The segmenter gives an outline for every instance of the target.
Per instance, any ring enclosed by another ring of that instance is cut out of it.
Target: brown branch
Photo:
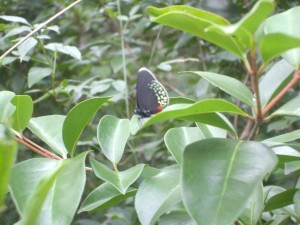
[[[260,127],[261,121],[256,121],[254,124],[254,125],[251,130],[250,134],[249,134],[247,139],[248,141],[253,139],[257,133]]]
[[[62,160],[62,158],[58,156],[46,149],[40,146],[24,136],[16,136],[16,140],[21,144],[27,147],[34,152],[46,158],[49,158],[58,160]],[[88,167],[85,167],[85,170],[90,172],[93,171],[92,168]]]
[[[16,140],[21,144],[27,147],[34,152],[42,156],[47,158],[51,158],[50,156],[36,148],[32,146],[24,140],[22,138],[18,137],[16,137]]]
[[[256,116],[255,121],[249,120],[248,120],[246,125],[243,130],[240,136],[240,139],[245,139],[249,140],[254,137],[256,133],[263,118],[262,115],[262,111],[260,99],[259,85],[258,82],[259,72],[257,71],[256,58],[256,53],[253,49],[250,53],[250,62],[246,60],[247,61],[244,61],[245,65],[251,80],[251,85],[253,93],[254,91],[255,96],[256,112]],[[237,121],[235,121],[235,124],[237,124]]]
[[[246,125],[241,135],[240,134],[240,139],[248,139],[249,135],[250,137],[251,131],[255,123],[253,120],[248,120]]]
[[[38,149],[42,152],[44,153],[51,158],[58,160],[61,160],[62,158],[49,151],[44,148],[33,142],[29,139],[23,136],[24,137],[22,137],[24,141],[28,143],[32,146]]]
[[[264,108],[262,112],[262,116],[265,116],[274,105],[287,93],[289,89],[293,87],[300,79],[300,71],[296,70],[294,73],[294,75],[291,81],[279,92],[277,96],[273,98],[271,102]]]
[[[237,225],[243,225],[243,223],[241,223],[238,219],[237,222],[236,220],[234,224]]]
[[[262,121],[262,112],[260,98],[259,88],[258,81],[258,76],[256,64],[256,53],[257,52],[253,51],[251,53],[251,72],[250,74],[252,86],[253,92],[255,93],[256,101],[256,120],[260,121],[261,119]]]

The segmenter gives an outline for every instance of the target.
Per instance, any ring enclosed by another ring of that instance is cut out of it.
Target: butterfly
[[[169,103],[169,98],[167,92],[163,86],[156,78],[153,73],[143,66],[138,72],[137,83],[136,87],[137,93],[136,92],[137,108],[133,112],[138,115],[142,118],[149,117],[153,114],[155,114],[163,110]]]

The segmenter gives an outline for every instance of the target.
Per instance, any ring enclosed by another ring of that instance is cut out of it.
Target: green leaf
[[[294,206],[296,214],[299,215],[300,213],[300,190],[298,189],[295,194],[293,199],[295,206]]]
[[[19,26],[21,27],[17,27],[12,29],[8,32],[7,32],[3,38],[4,39],[9,37],[14,36],[21,34],[25,32],[29,33],[32,30],[31,27],[27,26]]]
[[[28,125],[28,128],[37,136],[53,149],[53,150],[64,158],[67,158],[67,153],[68,153],[63,142],[62,135],[63,124],[65,119],[65,116],[59,115],[50,115],[48,116],[43,116],[39,117],[31,118]]]
[[[189,215],[186,211],[174,211],[160,217],[158,225],[196,225],[196,224]]]
[[[226,138],[227,134],[226,130],[216,127],[199,123],[196,123],[197,127],[201,130],[201,132],[205,137],[206,138],[211,138],[215,137]]]
[[[260,96],[261,104],[262,107],[265,107],[275,94],[284,87],[284,83],[289,77],[294,70],[294,67],[293,67],[288,63],[284,60],[281,60],[275,64],[261,79],[259,83]]]
[[[276,53],[280,54],[292,48],[300,47],[300,36],[298,31],[299,27],[298,23],[300,19],[300,7],[298,6],[290,9],[286,11],[275,15],[266,20],[265,27],[264,25],[264,30],[267,35],[276,35],[272,37],[263,42],[272,41],[269,47],[275,47],[275,49],[269,49],[269,51],[278,52]],[[283,58],[284,58],[295,67],[299,69],[300,59],[299,61],[300,55],[299,48],[297,49],[291,50],[283,54]],[[275,45],[276,40],[281,45]],[[268,44],[267,42],[263,44]]]
[[[23,213],[22,225],[29,225],[38,224],[37,221],[42,209],[42,207],[46,200],[47,196],[49,193],[57,178],[57,177],[62,170],[63,169],[62,165],[60,165],[49,175],[47,175],[42,178],[34,192],[29,200],[28,200]]]
[[[194,142],[205,138],[205,137],[198,127],[181,127],[179,128],[172,128],[168,130],[164,137],[165,144],[168,150],[171,154],[178,164],[182,164],[182,160],[184,148],[189,144]]]
[[[273,12],[275,7],[275,3],[274,0],[260,0],[255,4],[249,13],[236,23],[231,25],[221,25],[215,24],[208,28],[209,31],[217,31],[225,35],[229,35],[235,37],[239,37],[239,39],[243,44],[252,49],[254,47],[253,44],[253,35],[254,33],[262,22]]]
[[[243,224],[252,225],[256,225],[261,217],[262,212],[264,204],[263,186],[261,184],[256,187],[247,204],[246,207],[240,217],[240,219]]]
[[[261,52],[264,63],[266,64],[271,60],[283,53],[286,52],[289,57],[293,52],[296,56],[298,55],[298,51],[296,50],[291,51],[287,52],[285,51],[295,48],[300,47],[300,38],[298,38],[281,33],[272,33],[267,35],[266,35],[262,38],[260,48],[260,52]],[[284,58],[290,63],[297,68],[299,68],[299,63],[296,58],[290,59],[286,57]],[[280,45],[277,43],[281,43]]]
[[[22,132],[26,127],[32,115],[33,111],[33,102],[30,96],[26,95],[17,95],[12,99],[11,103],[15,106],[16,106],[16,109],[13,115],[12,116],[13,121],[12,128],[18,132],[22,133]]]
[[[298,161],[294,161],[286,162],[284,168],[284,174],[287,175],[296,171],[300,170],[300,159],[296,160]]]
[[[285,174],[289,172],[294,172],[288,170],[293,169],[295,168],[294,166],[290,167],[291,165],[292,164],[288,165],[289,162],[300,161],[300,153],[296,150],[288,146],[280,144],[281,143],[271,142],[265,142],[263,141],[262,143],[272,148],[273,152],[277,155],[279,160],[278,163],[277,167],[283,170]]]
[[[198,71],[187,71],[188,73],[192,73],[198,75],[202,77],[212,84],[217,87],[236,98],[250,106],[254,107],[254,96],[251,92],[243,83],[236,79],[223,75],[210,72]]]
[[[9,179],[12,166],[15,160],[17,150],[17,146],[16,142],[13,138],[6,134],[4,133],[6,132],[5,128],[0,126],[0,209],[4,201],[6,193],[7,193]]]
[[[28,52],[36,46],[38,42],[35,38],[31,37],[29,38],[24,42],[20,45],[18,47],[18,51],[20,56],[20,60],[23,61]]]
[[[208,124],[212,126],[221,128],[230,132],[235,136],[237,137],[237,134],[235,129],[228,119],[223,115],[220,113],[204,113],[206,114],[191,115],[180,117],[176,119],[188,121],[197,122],[205,124]],[[133,116],[130,122],[130,126],[131,132],[133,135],[137,133],[143,127],[141,123],[142,122],[146,123],[149,119],[142,119],[135,115],[136,116]]]
[[[27,217],[28,208],[35,207],[35,203],[33,199],[39,199],[39,189],[46,193],[46,188],[50,188],[43,205],[36,213],[39,214],[37,220],[36,224],[51,225],[69,225],[72,221],[81,198],[84,188],[86,179],[85,166],[85,158],[88,152],[85,152],[71,159],[60,160],[46,159],[31,159],[15,165],[12,171],[10,182],[10,188],[13,199],[22,218]],[[56,177],[54,184],[52,183],[45,184],[41,181],[50,177],[60,166],[62,169]]]
[[[281,208],[290,205],[294,203],[293,199],[294,195],[298,189],[291,189],[284,191],[273,196],[268,200],[266,205],[265,206],[264,211],[266,212]]]
[[[252,33],[256,31],[260,24],[274,11],[275,7],[275,1],[273,0],[260,0],[256,2],[256,3],[253,7],[250,12],[245,15],[236,25],[238,29],[236,30],[242,29],[244,28],[248,30]]]
[[[300,96],[297,96],[282,106],[277,110],[270,115],[271,117],[276,116],[300,116]]]
[[[277,163],[277,159],[270,149],[264,145],[256,142],[251,142],[237,141],[228,139],[210,138],[193,143],[187,146],[183,155],[182,180],[182,194],[184,203],[189,213],[197,223],[199,225],[225,225],[232,224],[243,211],[250,197],[256,188],[262,181],[265,176],[270,173]]]
[[[83,130],[90,120],[94,115],[99,108],[109,99],[109,97],[105,97],[101,98],[100,97],[96,97],[96,98],[87,99],[87,100],[81,102],[72,108],[69,112],[63,124],[63,140],[69,154],[73,157],[77,142]]]
[[[28,73],[28,87],[30,88],[35,84],[37,83],[44,78],[50,75],[52,71],[51,68],[45,67],[47,68],[39,67],[31,67]]]
[[[272,137],[272,138],[265,139],[263,142],[274,142],[283,143],[290,142],[295,140],[300,139],[300,130],[297,130],[284,134]]]
[[[87,211],[91,212],[92,211],[94,212],[98,210],[114,206],[120,202],[123,201],[132,196],[134,196],[137,190],[130,187],[124,195],[120,193],[118,189],[117,189],[111,184],[107,182],[105,182],[91,192],[86,198],[83,202],[78,212],[79,213]]]
[[[41,181],[43,177],[55,170],[55,169],[59,164],[58,160],[39,158],[34,159],[30,159],[17,164],[13,167],[10,180],[10,190],[15,204],[18,211],[20,215],[23,215],[24,210],[27,202],[29,198],[34,192],[37,187],[39,182]]]
[[[284,214],[275,214],[272,219],[273,220],[267,221],[269,222],[263,225],[280,225],[289,223],[290,219],[288,215]]]
[[[114,116],[108,115],[102,117],[98,125],[97,132],[97,136],[99,144],[105,156],[115,165],[117,165],[121,158],[123,154],[127,140],[130,134],[130,124],[128,119],[120,119]]]
[[[103,164],[99,162],[92,158],[90,158],[90,161],[96,176],[103,180],[108,182],[114,186],[116,188],[123,194],[124,194],[128,191],[129,186],[137,180],[141,174],[144,167],[144,164],[139,164],[124,171],[119,172],[119,171],[116,172],[112,170]]]
[[[191,104],[195,103],[195,100],[189,99],[190,98],[180,97],[170,97],[169,102],[170,105],[177,104],[183,104],[181,103],[185,104],[188,103],[186,104]]]
[[[176,204],[181,201],[181,196],[179,182],[179,178],[178,174],[180,173],[179,167],[176,165],[174,166],[166,167],[157,175],[149,179],[144,180],[141,184],[137,192],[135,199],[135,208],[139,219],[142,225],[151,225],[155,223],[160,216],[170,210],[172,206]]]
[[[0,65],[4,65],[2,66],[7,65],[13,62],[19,58],[15,57],[10,57],[8,56],[4,58],[4,59],[0,61]]]
[[[239,58],[246,59],[246,49],[238,43],[239,42],[232,37],[215,31],[208,31],[205,29],[215,24],[220,25],[229,25],[230,23],[225,19],[217,15],[210,12],[188,6],[171,6],[163,8],[156,8],[151,6],[147,8],[147,12],[153,22],[161,23],[161,24],[172,27],[185,32],[196,36],[213,43],[233,53],[239,57]]]
[[[60,52],[64,54],[68,55],[78,60],[81,60],[81,53],[78,49],[78,48],[74,46],[64,45],[60,43],[50,43],[46,45],[45,44],[45,49],[52,50],[50,51],[56,52]]]
[[[211,113],[225,112],[237,114],[249,118],[251,117],[233,104],[227,101],[219,99],[207,99],[202,101],[191,104],[179,104],[171,105],[167,107],[161,112],[147,119],[142,119],[143,125],[141,126],[139,125],[141,121],[139,121],[138,116],[133,117],[130,125],[132,134],[135,134],[140,129],[161,121],[169,119],[174,119],[185,120],[203,123],[218,127],[231,131],[235,134],[234,128],[229,125],[220,115],[214,115]]]
[[[10,118],[13,114],[16,108],[11,102],[15,95],[15,93],[8,91],[1,91],[0,94],[0,123],[5,124],[9,122],[9,116]]]
[[[14,16],[2,15],[4,16],[0,16],[0,18],[6,21],[12,22],[15,23],[20,23],[25,24],[30,26],[30,24],[26,19],[22,17]]]

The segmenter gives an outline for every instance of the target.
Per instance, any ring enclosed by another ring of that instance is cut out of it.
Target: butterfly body
[[[136,96],[137,100],[137,108],[133,112],[143,118],[148,117],[161,111],[168,105],[169,101],[168,93],[163,86],[155,77],[152,72],[144,67],[138,71],[137,86],[136,85],[137,92]]]

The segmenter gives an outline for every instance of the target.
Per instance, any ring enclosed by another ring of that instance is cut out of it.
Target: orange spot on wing
[[[158,112],[162,111],[163,107],[160,105],[159,105],[155,108],[159,111]]]

